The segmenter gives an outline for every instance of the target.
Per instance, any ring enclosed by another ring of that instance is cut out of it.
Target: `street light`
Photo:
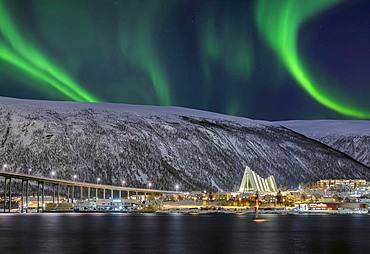
[[[123,187],[126,183],[126,181],[124,180],[122,180],[122,185]]]
[[[179,188],[179,184],[176,184],[175,186],[176,192]]]
[[[76,181],[77,177],[77,175],[75,173],[73,176],[74,181]]]
[[[9,167],[8,166],[7,164],[3,164],[3,170]]]
[[[101,180],[98,176],[97,181],[97,183],[98,185]]]
[[[31,174],[32,170],[32,168],[29,168],[28,171],[29,174]]]
[[[53,172],[52,170],[51,175],[53,178],[56,174],[56,172],[54,171]]]
[[[152,184],[150,181],[148,184],[149,189],[150,187],[151,189]]]

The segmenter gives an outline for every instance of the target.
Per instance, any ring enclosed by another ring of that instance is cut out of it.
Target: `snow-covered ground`
[[[323,137],[331,135],[360,136],[366,135],[369,136],[370,134],[370,121],[362,120],[293,120],[289,121],[273,122],[290,128],[291,128],[298,132],[311,136]]]
[[[131,186],[144,186],[151,181],[156,188],[173,189],[175,184],[180,184],[182,190],[199,190],[206,189],[233,190],[239,185],[246,165],[262,176],[274,175],[279,185],[290,186],[323,178],[370,178],[370,172],[368,168],[342,153],[329,148],[325,145],[272,123],[177,107],[142,106],[119,104],[101,104],[23,100],[7,98],[0,98],[0,163],[10,164],[10,170],[22,172],[31,166],[34,174],[49,176],[52,169],[57,172],[58,177],[68,179],[76,173],[80,180],[95,182],[98,176],[106,183],[120,184],[123,179]]]
[[[370,166],[370,121],[362,120],[312,120],[308,121],[300,120],[294,120],[296,121],[275,122],[278,126],[281,125],[300,133],[308,137],[315,139],[349,155],[365,165]]]

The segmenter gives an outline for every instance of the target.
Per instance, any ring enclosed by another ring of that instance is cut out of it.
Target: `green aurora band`
[[[211,77],[209,64],[213,62],[221,64],[232,77],[243,80],[248,80],[252,72],[253,66],[253,49],[245,33],[242,33],[237,29],[244,24],[233,21],[229,18],[225,17],[220,25],[216,21],[216,16],[214,13],[208,17],[206,24],[202,27],[201,38],[201,48],[203,65],[206,65],[205,69],[207,80]]]
[[[0,59],[18,69],[23,73],[42,83],[48,84],[67,97],[75,101],[90,102],[95,102],[99,101],[98,99],[85,90],[48,59],[35,47],[23,39],[20,33],[17,29],[3,0],[0,0],[0,30],[3,40],[0,40]]]
[[[213,8],[207,8],[203,15],[206,19],[200,26],[199,31],[199,39],[202,69],[204,74],[205,80],[203,84],[203,94],[206,95],[210,94],[215,80],[219,78],[219,72],[220,70],[226,74],[233,80],[240,80],[245,82],[249,80],[252,74],[254,66],[254,51],[251,39],[249,37],[249,31],[245,25],[248,24],[248,17],[244,10],[246,6],[238,4],[239,10],[230,9],[227,3],[222,1],[218,1]],[[225,93],[226,101],[224,107],[224,112],[230,115],[235,115],[239,112],[240,100],[239,92],[233,88],[233,81],[228,84],[230,87]],[[208,97],[203,99],[206,106]]]
[[[121,16],[119,35],[121,51],[125,59],[135,66],[146,73],[152,84],[155,93],[161,105],[170,105],[173,103],[168,78],[164,67],[156,50],[153,33],[155,28],[155,24],[161,22],[161,18],[165,17],[168,8],[170,8],[168,2],[164,1],[134,1],[126,1],[120,10]]]
[[[298,52],[298,36],[300,27],[312,17],[338,3],[338,0],[312,0],[308,1],[290,0],[280,1],[282,0],[258,0],[256,7],[256,20],[258,28],[260,32],[268,44],[275,52],[291,74],[307,93],[324,106],[341,114],[358,118],[370,118],[370,112],[358,108],[339,101],[331,94],[318,86],[316,82],[309,73],[301,59]]]

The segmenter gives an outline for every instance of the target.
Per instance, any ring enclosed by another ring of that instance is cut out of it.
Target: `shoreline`
[[[40,214],[38,215],[46,214],[87,214],[116,214],[139,215],[146,214],[169,215],[220,215],[255,216],[255,210],[241,211],[215,210],[197,210],[189,209],[187,210],[169,210],[147,211],[47,211],[38,213],[34,212],[25,213],[15,212],[8,213],[0,212],[0,216],[3,215],[27,215],[31,214],[33,215]],[[283,211],[259,211],[259,215],[260,217],[272,215],[287,216],[315,216],[319,215],[324,216],[332,215],[336,216],[353,215],[370,215],[370,211],[300,211],[302,212],[290,211],[285,210]]]

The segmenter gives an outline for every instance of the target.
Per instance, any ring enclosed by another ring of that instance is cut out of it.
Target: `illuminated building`
[[[355,188],[366,185],[367,183],[367,181],[363,179],[325,179],[317,182],[316,185],[321,189],[335,188],[337,187],[344,186],[348,186],[352,188]]]
[[[252,170],[247,166],[246,166],[242,180],[241,184],[239,188],[239,192],[241,193],[258,191],[263,193],[270,192],[277,192],[278,190],[275,180],[274,176],[269,176],[265,178],[260,177],[257,173]]]

